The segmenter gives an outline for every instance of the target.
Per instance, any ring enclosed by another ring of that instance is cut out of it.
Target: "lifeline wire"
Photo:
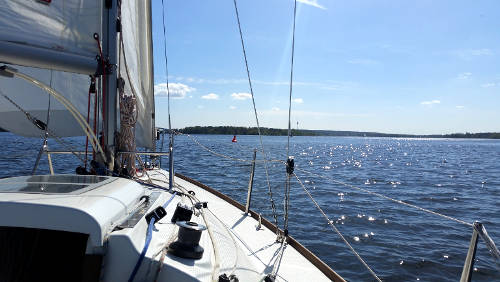
[[[320,175],[315,173],[300,169],[296,168],[299,171],[313,175],[318,177],[327,179],[335,183],[354,189],[382,198],[401,204],[420,210],[424,212],[439,216],[449,220],[451,220],[464,225],[471,227],[473,227],[473,224],[464,221],[453,217],[438,213],[431,210],[427,209],[399,200],[378,193],[365,189],[349,184],[336,180],[330,177]]]
[[[342,182],[330,177],[325,176],[311,172],[295,167],[295,170],[303,172],[320,178],[324,178],[330,180],[335,183],[372,195],[395,202],[399,204],[402,204],[424,212],[439,216],[446,219],[451,220],[471,227],[474,225],[472,224],[456,218],[438,213],[409,203],[386,196],[382,194],[378,193],[365,189],[349,184]],[[218,153],[208,148],[200,143],[195,139],[188,134],[179,133],[189,137],[197,144],[204,149],[211,153],[220,157],[237,161],[246,162],[253,162],[250,160],[240,159]],[[280,160],[268,160],[274,162],[279,162],[285,165],[287,164]]]
[[[237,21],[239,30],[242,48],[246,69],[252,100],[256,121],[262,153],[264,161],[265,170],[266,178],[268,189],[268,194],[270,198],[272,211],[274,220],[276,226],[278,226],[278,222],[275,205],[272,195],[272,191],[269,178],[267,163],[267,159],[265,153],[261,132],[255,102],[253,90],[250,75],[248,63],[246,53],[242,31],[239,16],[236,0],[233,0],[234,4]]]
[[[206,146],[202,144],[194,137],[189,134],[178,132],[178,134],[187,136],[194,142],[205,150],[217,156],[231,160],[243,162],[253,163],[254,162],[258,163],[259,162],[264,162],[264,160],[261,161],[259,160],[254,161],[249,159],[245,159],[237,158],[219,153],[216,152],[212,150]],[[278,162],[282,163],[284,161],[278,160],[268,160],[266,161],[273,162]]]
[[[333,221],[328,218],[328,217],[319,205],[314,199],[310,193],[299,178],[294,172],[293,174],[297,180],[309,197],[311,199],[318,209],[323,215],[327,221],[328,223],[344,242],[351,250],[358,259],[367,269],[376,280],[381,282],[382,281],[376,274],[361,257],[355,250],[351,245],[340,232],[334,224]]]

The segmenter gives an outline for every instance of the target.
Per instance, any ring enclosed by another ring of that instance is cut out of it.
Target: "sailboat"
[[[160,132],[170,134],[169,151],[157,152],[154,141],[160,133],[155,126],[151,16],[151,1],[137,0],[122,1],[110,0],[103,1],[83,0],[50,1],[0,0],[0,108],[0,127],[21,136],[41,137],[42,145],[31,175],[0,179],[0,281],[307,281],[345,281],[339,275],[286,232],[251,209],[251,181],[246,207],[205,184],[173,172],[173,133],[167,129]],[[56,174],[51,166],[58,154],[73,154],[80,162],[74,174]],[[76,150],[62,138],[68,136],[87,136],[85,151]],[[47,156],[51,173],[45,175],[37,168],[43,156]],[[157,160],[164,155],[170,155],[168,170],[161,169]],[[68,151],[50,151],[50,144],[53,140],[67,147]],[[152,162],[147,165],[141,160],[146,155]],[[138,146],[147,150],[138,152]]]
[[[342,277],[291,236],[286,228],[281,229],[252,208],[253,173],[256,161],[254,152],[246,204],[242,205],[219,191],[174,171],[173,154],[175,132],[170,129],[156,128],[153,89],[153,61],[151,19],[151,1],[79,0],[51,1],[0,0],[0,127],[21,136],[42,138],[41,147],[31,175],[0,178],[0,281],[310,281],[345,281]],[[479,235],[486,241],[491,252],[498,251],[481,224],[474,224],[474,230],[461,281],[470,281]],[[73,154],[79,161],[73,174],[56,174],[52,165],[52,157],[58,154]],[[77,151],[62,138],[70,136],[86,136],[85,151]],[[156,140],[166,135],[170,136],[168,151],[156,150]],[[40,173],[39,164],[43,156],[47,156],[50,174]],[[437,213],[365,190],[360,190],[433,214]],[[51,151],[49,140],[65,146],[67,151]],[[293,158],[286,160],[286,172],[293,175]],[[162,169],[161,156],[169,156],[168,170]],[[145,163],[142,157],[148,157],[151,162]],[[333,220],[327,223],[334,229]]]

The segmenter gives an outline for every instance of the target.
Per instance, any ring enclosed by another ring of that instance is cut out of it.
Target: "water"
[[[398,199],[469,222],[481,220],[494,240],[500,244],[500,141],[486,140],[318,137],[293,137],[291,141],[291,152],[295,157],[296,167]],[[470,227],[385,200],[321,178],[315,177],[297,170],[296,173],[340,231],[378,275],[385,281],[458,281],[460,276],[472,232]],[[354,281],[373,281],[372,277],[329,226],[297,182],[292,181],[289,230],[292,235],[345,278]],[[251,165],[218,157],[196,145],[187,136],[177,136],[175,144],[175,163],[177,171],[222,191],[240,202],[245,203]],[[0,177],[30,174],[41,141],[37,139],[20,138],[8,133],[0,133]],[[251,159],[253,148],[258,147],[258,136],[238,136],[238,143],[231,143],[232,136],[198,135],[197,139],[212,150],[233,157]],[[252,207],[273,222],[271,212],[263,163],[256,168]],[[477,253],[473,281],[500,281],[500,274],[481,240]],[[277,207],[279,224],[283,224],[283,197],[285,170],[280,163],[269,163],[270,181]],[[265,148],[271,159],[285,159],[286,137],[264,137]],[[77,158],[69,156],[55,156],[55,170],[59,173],[73,173]],[[77,149],[83,148],[83,138],[69,138]],[[40,173],[47,173],[47,163],[45,157],[40,164]],[[51,149],[64,149],[51,140]]]

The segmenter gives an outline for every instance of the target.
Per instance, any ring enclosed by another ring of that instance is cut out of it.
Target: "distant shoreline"
[[[470,133],[435,134],[425,135],[403,134],[382,133],[376,132],[341,131],[327,130],[300,130],[292,129],[291,132],[293,136],[333,136],[356,137],[391,137],[414,138],[469,138],[492,139],[500,139],[500,132]],[[187,127],[177,130],[186,134],[213,134],[236,135],[258,135],[258,131],[256,127],[245,127],[223,126],[196,126],[192,127]],[[263,135],[274,136],[288,136],[288,129],[265,128],[261,128],[261,132]]]
[[[349,137],[389,137],[412,138],[460,138],[483,139],[500,139],[500,132],[468,133],[437,134],[425,135],[403,134],[382,133],[376,132],[341,131],[325,130],[301,130],[291,129],[292,136],[326,136]],[[187,134],[201,134],[214,135],[218,134],[223,135],[258,135],[258,131],[256,127],[251,127],[215,126],[197,126],[193,127],[186,127],[178,130],[179,132]],[[288,129],[265,128],[261,128],[261,134],[269,136],[287,136],[288,132]],[[0,132],[7,132],[7,131],[0,128]]]

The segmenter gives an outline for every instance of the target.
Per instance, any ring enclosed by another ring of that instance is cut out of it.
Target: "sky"
[[[293,128],[309,129],[369,131],[392,133],[433,134],[500,131],[500,30],[500,1],[453,1],[445,0],[373,1],[299,0],[297,6],[291,123]],[[191,126],[256,126],[234,7],[233,0],[165,0],[166,42],[168,61],[168,77],[171,100],[172,128]],[[237,0],[260,126],[287,129],[293,14],[294,0]],[[164,46],[161,0],[153,0],[153,24],[156,120],[156,126],[168,127],[168,119]]]

